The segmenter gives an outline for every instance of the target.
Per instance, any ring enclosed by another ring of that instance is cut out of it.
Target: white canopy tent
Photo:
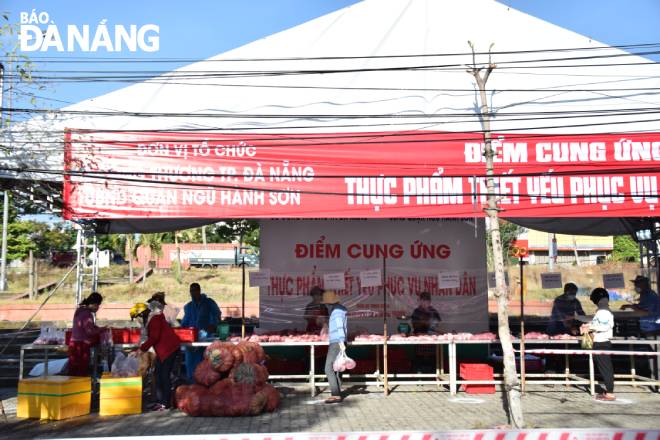
[[[644,58],[611,47],[516,10],[492,0],[451,1],[417,0],[367,0],[219,55],[53,112],[13,127],[5,136],[5,143],[13,147],[4,160],[8,178],[62,181],[63,164],[63,134],[65,128],[102,131],[182,131],[271,133],[420,130],[478,132],[483,129],[478,114],[478,95],[473,77],[465,71],[473,60],[468,42],[474,43],[477,64],[484,65],[490,58],[485,53],[493,43],[492,63],[498,64],[488,83],[493,132],[504,133],[568,134],[645,132],[658,130],[655,115],[650,109],[660,106],[660,66]],[[115,220],[99,224],[98,229],[105,232],[150,231],[196,226],[213,220],[144,220]],[[570,220],[570,225],[577,232],[598,233],[598,223]],[[630,232],[630,224],[608,219],[605,234]],[[560,223],[554,219],[548,227],[557,228]]]

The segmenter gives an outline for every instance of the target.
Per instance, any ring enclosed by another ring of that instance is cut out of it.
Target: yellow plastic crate
[[[100,380],[99,414],[103,416],[116,415],[139,414],[142,412],[142,377],[115,378],[105,375]]]
[[[57,376],[44,377],[19,380],[18,393],[17,418],[39,418],[45,420],[60,420],[90,414],[91,392],[91,379],[87,377]]]

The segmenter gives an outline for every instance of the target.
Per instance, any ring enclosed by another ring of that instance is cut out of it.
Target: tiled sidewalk
[[[306,389],[286,388],[282,406],[278,412],[254,417],[232,418],[192,418],[178,411],[163,413],[147,413],[133,416],[101,417],[95,414],[60,422],[45,422],[15,419],[15,391],[3,390],[2,396],[9,416],[7,423],[2,422],[4,438],[37,438],[127,436],[150,435],[314,431],[318,432],[363,431],[477,429],[490,428],[508,423],[503,409],[501,393],[473,396],[462,393],[455,399],[447,392],[437,392],[431,387],[398,387],[389,397],[384,397],[380,390],[357,391],[339,405],[326,405],[321,402],[321,397],[310,399]],[[526,422],[529,428],[571,428],[608,427],[641,429],[660,428],[660,394],[641,389],[623,388],[617,391],[620,401],[616,403],[595,402],[587,393],[576,389],[537,387],[531,389],[524,399]]]

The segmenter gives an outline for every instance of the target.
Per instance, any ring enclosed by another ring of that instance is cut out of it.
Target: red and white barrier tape
[[[590,354],[597,355],[619,355],[623,356],[627,355],[640,356],[657,356],[658,352],[644,351],[626,351],[604,350],[582,350],[560,349],[526,349],[525,354],[569,354],[586,355]],[[516,352],[520,352],[520,350],[515,350]]]
[[[608,429],[537,429],[533,430],[481,430],[443,431],[431,432],[427,431],[411,432],[375,432],[353,433],[312,433],[308,432],[267,434],[222,434],[188,435],[113,437],[102,438],[94,436],[94,440],[158,440],[162,439],[191,440],[660,440],[660,430],[630,430]]]

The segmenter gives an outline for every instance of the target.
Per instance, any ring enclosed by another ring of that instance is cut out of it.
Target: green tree
[[[510,264],[513,259],[509,257],[511,248],[517,237],[525,230],[522,227],[504,220],[500,218],[500,231],[503,257],[505,263]],[[491,268],[493,259],[492,250],[491,239],[490,235],[487,235],[487,254],[489,266]]]
[[[627,235],[621,235],[619,236],[615,236],[613,240],[613,247],[612,258],[616,261],[639,261],[639,245],[633,238]]]
[[[154,256],[161,257],[163,253],[162,254],[163,234],[161,233],[154,233],[150,234],[141,234],[139,241],[139,245],[146,247],[149,251],[149,261],[151,261]]]
[[[20,43],[18,38],[19,28],[19,23],[13,23],[9,13],[2,11],[0,21],[0,54],[5,62],[3,62],[6,72],[5,76],[11,79],[8,86],[5,82],[6,92],[14,94],[22,100],[28,101],[32,106],[36,106],[37,102],[37,98],[34,93],[38,90],[43,90],[45,86],[34,81],[35,65],[27,55],[19,53]],[[9,111],[4,120],[4,128],[8,127],[11,123],[11,114]]]
[[[38,247],[33,234],[35,231],[35,227],[33,222],[25,221],[16,221],[8,224],[7,245],[7,261],[22,260],[28,256],[30,250],[34,252],[38,251]]]
[[[210,231],[207,235],[210,242],[228,243],[229,242],[238,241],[241,245],[248,242],[247,240],[258,243],[259,237],[258,231],[259,229],[259,224],[257,220],[238,219],[236,220],[227,220],[210,227]]]

